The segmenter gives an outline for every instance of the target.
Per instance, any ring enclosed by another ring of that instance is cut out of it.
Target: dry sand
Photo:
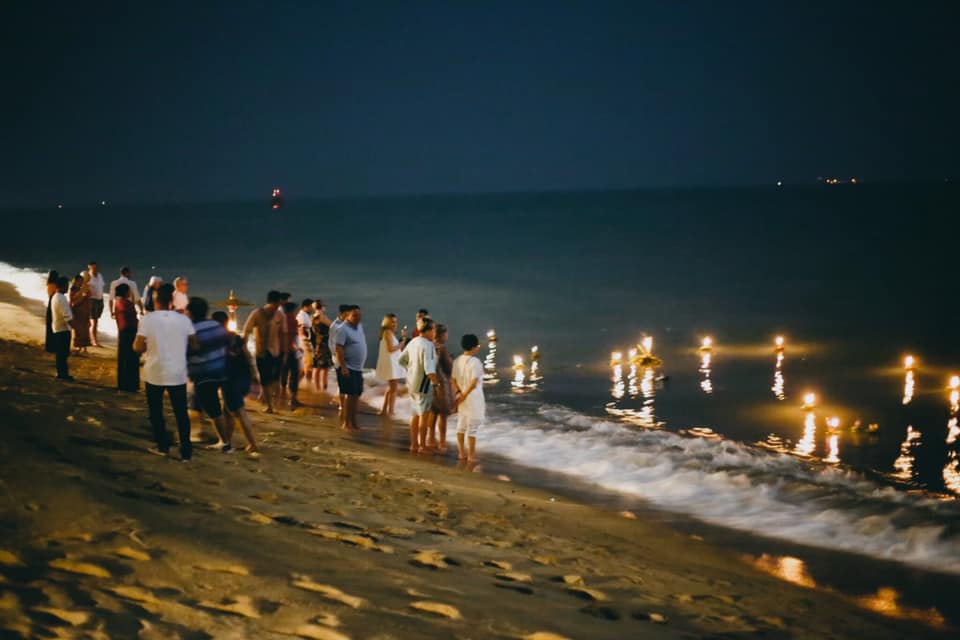
[[[42,320],[6,292],[0,294],[0,386],[0,473],[2,525],[0,548],[0,637],[99,638],[534,638],[903,638],[949,634],[911,620],[883,617],[835,594],[789,584],[748,565],[733,554],[661,525],[564,501],[508,481],[442,465],[383,446],[356,441],[338,429],[326,397],[308,398],[313,407],[295,414],[254,415],[264,453],[259,460],[198,449],[191,465],[148,455],[149,429],[143,395],[115,392],[113,351],[70,360],[75,384],[54,381],[52,358],[33,343],[42,337]],[[365,414],[361,423],[367,432],[392,428]]]

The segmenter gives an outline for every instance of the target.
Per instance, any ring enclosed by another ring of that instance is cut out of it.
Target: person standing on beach
[[[198,347],[188,356],[188,375],[194,386],[194,392],[196,400],[203,411],[214,423],[220,441],[214,446],[227,454],[232,450],[232,445],[223,414],[218,393],[226,381],[226,351],[230,340],[227,331],[219,322],[207,318],[209,306],[205,299],[194,297],[189,300],[186,313],[193,323]]]
[[[424,319],[429,318],[429,312],[426,308],[421,308],[416,313],[414,329],[412,335],[401,345],[405,348],[413,338],[418,337],[421,333],[421,327]],[[407,328],[404,325],[404,330]]]
[[[251,359],[243,339],[228,329],[229,316],[220,310],[212,315],[212,319],[220,323],[228,332],[229,340],[226,352],[226,381],[221,390],[226,411],[225,420],[227,440],[232,442],[234,417],[240,422],[247,444],[244,451],[251,457],[259,457],[259,451],[254,434],[252,422],[245,409],[244,399],[250,388],[252,379],[256,374],[255,366],[251,366]]]
[[[130,286],[123,283],[116,287],[115,316],[118,328],[117,377],[117,388],[122,391],[133,392],[140,392],[140,355],[133,349],[138,327],[138,323],[136,307],[130,295]]]
[[[143,293],[141,304],[142,313],[145,314],[155,311],[155,296],[158,289],[164,283],[160,276],[155,275],[150,277],[147,285]]]
[[[87,282],[87,275],[80,273],[74,279],[69,294],[69,299],[72,315],[71,326],[73,330],[73,341],[74,355],[87,352],[87,347],[91,345],[90,336],[90,320],[92,304],[90,297],[90,289]]]
[[[281,294],[277,291],[272,290],[267,293],[267,303],[262,307],[254,310],[248,317],[242,330],[242,338],[245,343],[251,333],[255,335],[255,357],[267,413],[274,413],[273,400],[277,392],[283,343],[286,332],[286,323],[283,315],[279,308]]]
[[[413,413],[410,425],[410,451],[417,453],[426,451],[427,423],[425,417],[432,405],[434,390],[438,382],[436,371],[436,352],[434,344],[435,326],[431,319],[425,317],[421,322],[420,334],[409,342],[400,356],[399,364],[406,368],[406,380]],[[442,388],[438,388],[437,392],[442,393]]]
[[[296,304],[288,301],[284,303],[282,307],[286,324],[286,329],[283,360],[281,376],[281,396],[286,389],[290,390],[290,410],[295,409],[301,405],[297,397],[301,373],[301,359],[303,352],[299,338],[300,334],[298,324]]]
[[[434,448],[441,453],[446,453],[446,440],[448,417],[455,409],[451,381],[453,361],[446,346],[448,335],[447,326],[438,323],[435,327],[435,343],[437,364],[436,368],[438,393],[434,395],[430,411],[426,418],[429,434],[427,448]]]
[[[317,390],[326,392],[328,387],[328,369],[333,366],[333,360],[329,338],[332,323],[325,313],[325,305],[318,299],[313,301],[312,330],[314,343],[313,358],[313,375],[314,385]]]
[[[170,284],[162,284],[156,289],[155,302],[155,311],[145,316],[139,324],[133,348],[136,353],[145,353],[143,375],[145,383],[149,417],[156,445],[148,450],[153,454],[167,456],[171,443],[170,435],[166,429],[163,411],[163,395],[167,393],[177,423],[181,461],[186,462],[191,461],[192,451],[190,420],[187,411],[187,349],[196,351],[199,347],[194,326],[188,317],[171,310],[174,287]]]
[[[312,374],[313,353],[315,348],[315,337],[313,334],[313,327],[312,310],[313,300],[308,298],[302,301],[299,312],[296,315],[296,319],[298,338],[302,348],[307,354],[303,359],[301,371],[304,383],[308,384]]]
[[[337,329],[336,340],[336,348],[337,358],[340,365],[337,371],[340,393],[346,398],[343,412],[343,429],[350,431],[359,430],[356,419],[358,401],[363,389],[363,370],[367,355],[367,346],[364,331],[361,323],[362,313],[359,306],[352,305],[344,323]]]
[[[458,413],[457,434],[459,459],[474,462],[476,458],[476,435],[485,418],[485,400],[483,392],[483,363],[475,356],[479,349],[479,339],[473,333],[462,336],[461,343],[463,354],[457,358],[453,365],[452,384],[456,393],[455,404]],[[468,439],[468,449],[465,445],[465,435]]]
[[[351,305],[341,304],[338,309],[338,317],[333,322],[330,327],[329,336],[329,347],[331,354],[331,358],[333,365],[338,371],[337,375],[338,387],[340,376],[339,377],[340,362],[337,355],[336,342],[338,332],[340,328],[344,323],[351,309]],[[343,424],[344,418],[344,410],[346,402],[346,395],[341,386],[338,390],[338,411],[341,424]]]
[[[399,362],[401,352],[400,341],[396,336],[398,321],[396,314],[391,313],[384,316],[381,326],[380,333],[378,358],[376,368],[376,377],[387,383],[388,388],[384,396],[383,404],[379,415],[386,417],[392,417],[394,413],[394,406],[400,380],[404,377],[405,373]],[[400,339],[405,339],[405,334]]]
[[[108,301],[111,318],[115,318],[114,305],[116,294],[116,289],[121,284],[127,284],[129,288],[129,294],[134,303],[140,310],[142,316],[143,310],[139,292],[136,282],[131,279],[132,272],[129,266],[123,266],[120,271],[120,277],[110,283],[109,290],[109,297]]]
[[[47,324],[48,328],[47,332],[46,351],[54,353],[58,380],[72,381],[75,379],[69,374],[68,363],[70,345],[72,312],[66,294],[70,285],[69,279],[52,271],[51,277],[56,278],[52,284],[48,279],[48,293]]]
[[[190,300],[188,295],[189,285],[188,280],[182,276],[177,276],[173,282],[175,289],[173,299],[173,310],[184,314],[188,314],[187,308]]]
[[[99,271],[97,262],[91,261],[88,265],[88,269],[85,275],[88,276],[88,284],[90,288],[91,307],[90,320],[90,334],[92,346],[96,347],[100,347],[98,339],[98,323],[104,309],[104,298],[105,282],[103,276]]]

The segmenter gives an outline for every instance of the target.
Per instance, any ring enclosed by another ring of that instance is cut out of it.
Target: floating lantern
[[[709,336],[702,338],[702,344],[700,350],[703,351],[708,351],[712,349],[712,338]]]
[[[915,358],[911,355],[907,355],[904,359],[904,366],[906,370],[910,370],[915,368]]]
[[[806,410],[812,410],[816,405],[816,396],[813,392],[809,392],[804,395],[804,403],[802,408]]]
[[[778,351],[782,351],[785,347],[785,341],[783,336],[777,336],[775,340],[775,349]]]

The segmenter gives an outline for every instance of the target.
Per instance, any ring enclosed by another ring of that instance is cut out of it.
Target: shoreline
[[[871,612],[885,603],[854,602],[829,591],[799,586],[774,578],[776,558],[749,567],[737,554],[643,516],[606,511],[486,474],[470,473],[342,433],[325,398],[308,397],[309,411],[268,415],[252,412],[264,453],[259,461],[200,450],[190,468],[145,454],[150,442],[143,396],[113,391],[113,349],[105,348],[85,358],[71,358],[79,383],[54,386],[51,358],[29,342],[28,318],[35,319],[37,340],[42,339],[42,319],[4,297],[0,299],[0,411],[3,415],[2,480],[8,499],[3,503],[5,539],[0,561],[1,620],[7,630],[74,628],[157,632],[160,637],[221,637],[230,633],[260,637],[441,637],[525,637],[540,631],[571,638],[676,637],[761,633],[768,637],[898,637],[947,634],[928,613],[900,609],[898,618]],[[361,429],[388,443],[406,426],[361,413]]]

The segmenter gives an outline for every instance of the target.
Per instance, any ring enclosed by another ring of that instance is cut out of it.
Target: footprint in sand
[[[530,583],[532,582],[532,576],[526,573],[510,571],[496,573],[495,578],[509,582]]]
[[[115,550],[113,553],[118,556],[137,561],[148,561],[152,559],[150,555],[147,553],[126,546]]]
[[[85,624],[90,618],[89,613],[82,611],[76,611],[63,609],[54,607],[42,606],[38,606],[31,609],[33,611],[46,614],[54,617],[73,626],[79,626]]]
[[[298,576],[293,576],[292,586],[319,594],[326,599],[331,601],[340,603],[355,609],[365,605],[366,601],[362,598],[350,595],[333,586],[321,584],[315,582],[307,576]]]
[[[99,566],[91,563],[79,562],[64,558],[50,561],[48,565],[53,568],[72,573],[90,576],[100,578],[111,578],[110,572]]]
[[[330,540],[335,540],[367,550],[376,551],[383,553],[390,554],[394,554],[394,548],[388,545],[384,545],[378,544],[369,537],[364,535],[345,534],[325,529],[317,528],[309,530],[309,533]]]
[[[409,604],[410,608],[454,620],[461,620],[462,616],[458,609],[450,605],[429,601],[419,601]]]
[[[434,569],[446,569],[450,566],[445,555],[441,552],[434,550],[421,550],[416,553],[410,563],[414,565]]]
[[[0,549],[0,565],[11,566],[19,566],[23,564],[17,555],[14,553],[6,550]]]
[[[512,565],[508,562],[495,560],[488,560],[483,563],[485,566],[497,568],[503,571],[512,571],[513,569]]]
[[[205,571],[231,574],[241,576],[251,575],[247,567],[237,564],[217,563],[202,563],[194,565],[194,568]]]
[[[521,640],[571,640],[565,636],[564,636],[550,632],[542,631],[539,631],[523,636]]]
[[[306,624],[290,629],[273,629],[274,632],[283,635],[305,638],[309,640],[350,640],[350,637],[326,627],[310,624]]]
[[[630,615],[635,619],[649,621],[659,624],[664,624],[667,622],[667,618],[663,615],[658,613],[637,611]]]
[[[388,526],[379,530],[382,534],[397,538],[410,539],[417,533],[415,531],[407,528],[399,527],[392,527]]]
[[[248,618],[255,619],[260,618],[260,612],[256,607],[250,597],[245,595],[239,595],[233,598],[225,598],[219,602],[205,601],[199,602],[197,606],[208,609],[233,614]]]
[[[580,586],[574,586],[572,585],[567,587],[567,592],[582,599],[597,602],[607,601],[608,597],[601,591]]]

